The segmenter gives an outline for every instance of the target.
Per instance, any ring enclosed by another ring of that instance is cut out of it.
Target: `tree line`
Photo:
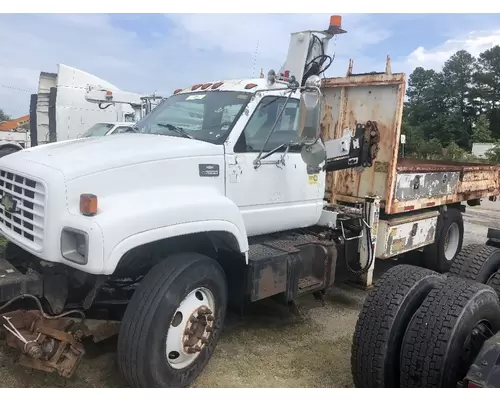
[[[441,71],[416,67],[409,77],[401,133],[406,135],[405,156],[429,159],[444,159],[460,161],[478,161],[470,154],[473,142],[496,143],[495,148],[487,153],[488,161],[500,162],[500,46],[495,46],[474,57],[465,50],[458,51],[445,62]]]

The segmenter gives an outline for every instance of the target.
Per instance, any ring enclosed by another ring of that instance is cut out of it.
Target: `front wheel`
[[[117,352],[119,369],[130,384],[137,387],[185,387],[192,383],[200,374],[214,351],[224,323],[227,303],[227,287],[224,273],[220,265],[214,260],[200,254],[192,253],[184,253],[168,257],[151,269],[134,294],[123,317],[119,335]]]

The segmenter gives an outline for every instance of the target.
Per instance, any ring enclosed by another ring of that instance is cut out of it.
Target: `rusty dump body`
[[[321,126],[324,141],[340,138],[349,132],[354,132],[359,124],[366,125],[369,121],[377,123],[379,135],[378,142],[378,151],[372,166],[356,169],[350,169],[327,173],[325,198],[333,203],[361,203],[365,197],[377,195],[381,198],[381,207],[387,215],[489,197],[496,197],[500,192],[500,166],[496,165],[403,159],[398,158],[401,126],[406,80],[405,73],[391,73],[388,58],[385,73],[352,74],[352,60],[346,77],[330,78],[323,79],[322,90],[324,97]]]

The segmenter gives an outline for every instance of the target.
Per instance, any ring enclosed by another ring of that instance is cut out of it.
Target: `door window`
[[[285,143],[298,142],[298,120],[299,100],[290,98],[286,101],[287,97],[265,96],[261,101],[252,115],[247,124],[235,147],[235,152],[259,152],[263,149],[264,152],[270,151]],[[267,138],[278,117],[280,117],[264,149],[263,148]],[[297,151],[299,146],[292,146],[289,151]],[[279,116],[284,106],[286,108],[281,116]]]

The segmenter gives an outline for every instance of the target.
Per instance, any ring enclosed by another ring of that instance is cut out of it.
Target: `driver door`
[[[286,103],[286,97],[265,96],[260,101],[233,149],[226,149],[226,196],[237,204],[243,216],[248,235],[252,236],[295,228],[314,225],[318,220],[321,213],[324,188],[324,174],[308,174],[308,168],[302,160],[299,146],[293,146],[285,153],[285,147],[263,160],[260,166],[255,168],[254,163],[265,143],[267,138],[283,107],[285,109],[264,149],[263,155],[282,144],[298,140],[298,120],[299,100],[291,98]]]

